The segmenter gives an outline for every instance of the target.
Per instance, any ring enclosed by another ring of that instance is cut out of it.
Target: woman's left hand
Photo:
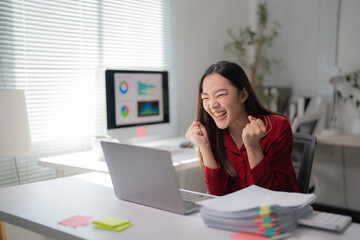
[[[249,123],[247,124],[243,130],[242,135],[243,142],[244,144],[247,149],[259,147],[259,142],[261,138],[266,132],[266,128],[262,120],[261,119],[257,119],[249,115],[248,117],[249,121]]]

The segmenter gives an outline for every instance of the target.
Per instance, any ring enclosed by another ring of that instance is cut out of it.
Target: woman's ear
[[[240,92],[239,96],[240,98],[240,102],[243,103],[247,100],[248,96],[248,93],[246,89],[244,87]]]

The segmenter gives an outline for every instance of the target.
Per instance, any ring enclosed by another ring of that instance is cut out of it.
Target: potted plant
[[[279,23],[274,22],[272,27],[268,29],[268,18],[267,3],[258,4],[257,17],[257,29],[253,31],[249,25],[244,29],[239,29],[239,34],[236,36],[230,28],[228,31],[231,41],[225,45],[225,49],[236,55],[239,61],[240,65],[244,67],[249,74],[249,79],[256,93],[263,104],[268,106],[269,102],[273,100],[272,97],[265,93],[263,84],[263,80],[266,75],[271,73],[272,67],[281,65],[281,59],[270,58],[267,53],[267,51],[272,45],[274,40],[278,35],[278,31],[281,27]],[[254,54],[251,58],[248,53],[249,51],[249,46],[255,48]]]
[[[344,102],[350,101],[357,109],[360,109],[360,100],[355,98],[356,90],[359,94],[360,92],[360,84],[359,86],[360,78],[360,70],[356,70],[358,71],[351,72],[345,75],[346,81],[346,86],[339,90],[337,92],[339,99],[343,101]]]
[[[355,109],[355,114],[350,113],[351,117],[351,132],[353,133],[360,134],[360,70],[356,70],[345,75],[345,80],[346,78],[345,84],[342,84],[341,88],[338,89],[336,93],[337,94],[340,101],[344,103],[344,104],[348,102],[349,103],[353,106],[352,110],[347,110],[353,113]]]

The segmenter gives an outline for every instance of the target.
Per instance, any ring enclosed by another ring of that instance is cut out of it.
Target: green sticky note
[[[108,217],[103,219],[91,222],[96,225],[95,226],[96,228],[109,230],[116,231],[121,231],[131,226],[132,226],[132,224],[129,220],[125,219],[118,218],[114,217]]]

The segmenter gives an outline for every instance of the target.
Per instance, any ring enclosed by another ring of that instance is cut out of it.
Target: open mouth
[[[227,113],[227,111],[223,111],[225,112],[215,113],[213,113],[213,115],[216,119],[220,120],[224,118]]]

